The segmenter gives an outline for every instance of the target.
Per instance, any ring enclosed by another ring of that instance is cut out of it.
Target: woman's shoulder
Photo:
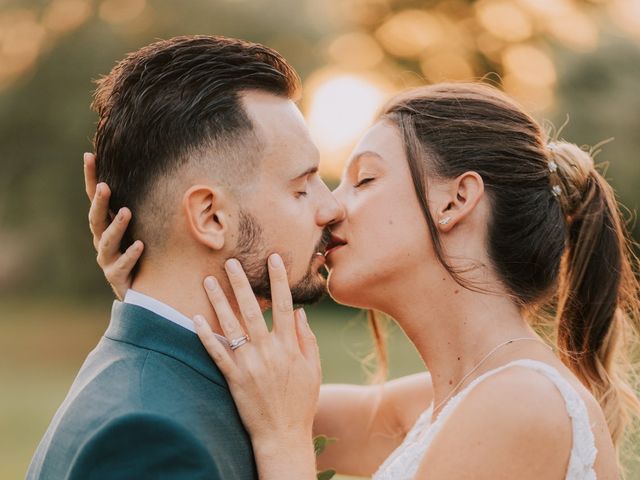
[[[458,398],[455,407],[443,421],[438,420],[438,430],[423,460],[419,478],[427,477],[434,480],[448,478],[519,478],[523,479],[560,478],[567,467],[572,447],[572,425],[563,396],[553,381],[539,371],[524,366],[514,365],[487,376]],[[464,452],[465,462],[453,462],[453,456]]]

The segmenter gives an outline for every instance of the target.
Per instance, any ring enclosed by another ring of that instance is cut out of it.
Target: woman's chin
[[[362,305],[362,295],[353,295],[357,292],[362,292],[362,286],[360,282],[350,281],[340,275],[334,268],[329,271],[326,283],[327,290],[331,298],[338,303],[347,306],[359,308],[366,308],[366,306]]]

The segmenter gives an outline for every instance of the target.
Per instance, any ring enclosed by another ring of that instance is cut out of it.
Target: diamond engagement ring
[[[230,348],[231,350],[235,350],[249,341],[249,337],[247,334],[243,336],[235,339],[230,342]]]

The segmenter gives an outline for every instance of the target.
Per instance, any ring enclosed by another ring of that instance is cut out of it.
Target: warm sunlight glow
[[[565,45],[576,50],[589,51],[596,48],[598,40],[598,30],[594,21],[586,14],[576,9],[568,9],[563,15],[549,18],[546,26],[549,32],[559,41]]]
[[[559,17],[566,13],[572,6],[572,2],[565,0],[518,0],[517,2],[524,8],[534,14],[541,19],[546,20],[556,17]]]
[[[556,83],[556,70],[551,60],[547,54],[538,48],[532,45],[514,45],[507,47],[503,54],[503,63],[506,73],[513,76],[519,80],[519,82],[539,87],[549,87]]]
[[[50,32],[59,33],[63,33],[72,30],[85,22],[91,13],[92,6],[85,0],[54,0],[48,7],[43,16],[42,23]]]
[[[24,73],[34,65],[40,53],[46,34],[45,30],[38,22],[32,11],[26,10],[16,10],[0,16],[0,89],[6,87],[12,79]]]
[[[348,151],[371,123],[386,96],[389,87],[373,77],[333,71],[320,71],[312,75],[306,83],[305,88],[308,100],[305,111],[311,133],[321,152],[324,171],[336,176],[340,171]]]
[[[368,69],[376,67],[384,58],[384,53],[377,42],[369,34],[358,32],[353,32],[336,37],[329,45],[328,52],[331,59],[337,64],[354,69]]]
[[[512,2],[503,0],[483,0],[477,4],[477,16],[479,21],[483,27],[497,38],[510,42],[516,42],[524,40],[530,37],[533,32],[533,26],[528,14],[517,5]]]
[[[626,0],[614,0],[610,6],[610,12],[613,19],[620,28],[630,35],[636,38],[640,38],[640,2],[636,1],[634,2]]]
[[[116,24],[128,22],[134,20],[145,10],[146,4],[146,0],[104,0],[100,6],[99,11],[100,17],[108,22]]]
[[[425,11],[419,10],[403,10],[389,19],[378,29],[376,36],[383,46],[389,53],[402,57],[415,57],[419,55],[427,48],[434,45],[443,38],[443,29],[441,23],[437,17]]]
[[[435,83],[446,81],[469,81],[473,80],[474,74],[474,70],[471,64],[465,56],[459,52],[444,51],[425,57],[421,62],[421,69],[426,78],[431,82]]]

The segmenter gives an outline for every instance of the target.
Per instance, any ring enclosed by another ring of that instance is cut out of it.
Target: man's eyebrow
[[[310,167],[300,174],[296,176],[291,179],[293,181],[297,180],[308,175],[314,174],[319,171],[318,170],[318,165],[313,165],[315,166]]]

